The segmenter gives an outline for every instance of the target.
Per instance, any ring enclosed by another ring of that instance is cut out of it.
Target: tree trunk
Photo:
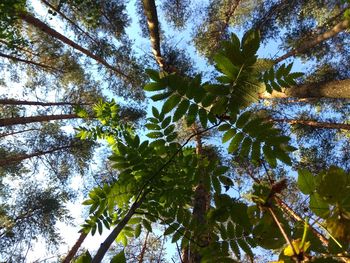
[[[259,97],[263,99],[280,98],[292,98],[290,97],[297,98],[333,98],[338,99],[336,98],[350,99],[350,79],[343,80],[338,80],[323,82],[306,84],[284,89],[283,88],[283,92],[272,91],[272,94],[266,92],[259,94]]]
[[[87,234],[83,232],[82,232],[79,237],[78,239],[72,248],[62,262],[63,263],[70,263],[76,254],[78,250],[81,246],[83,242],[87,236]]]
[[[40,151],[29,154],[20,154],[5,158],[0,159],[0,167],[3,167],[11,165],[17,163],[21,162],[21,161],[35,157],[43,156],[44,155],[53,153],[58,151],[67,149],[72,147],[74,145],[67,145],[69,146],[64,146],[55,148],[45,151]]]
[[[75,114],[63,114],[61,115],[54,115],[40,116],[20,117],[19,117],[0,119],[0,127],[10,126],[15,125],[31,123],[40,122],[46,122],[54,120],[62,120],[71,119],[82,118]]]
[[[107,68],[113,71],[121,76],[126,79],[130,80],[129,76],[127,75],[117,68],[111,65],[102,58],[93,54],[92,52],[79,45],[73,41],[69,39],[60,33],[53,29],[43,22],[30,14],[27,12],[21,12],[17,14],[19,18],[31,25],[39,29],[52,37],[57,39],[66,44],[81,52],[87,56],[93,59]]]
[[[91,105],[88,103],[81,103],[63,102],[48,102],[30,101],[24,101],[12,99],[0,99],[0,105],[23,105],[42,106],[68,106],[87,105]]]
[[[288,123],[292,125],[302,125],[311,127],[315,128],[330,129],[350,130],[350,124],[336,123],[323,122],[319,122],[314,120],[310,120],[290,119],[276,119],[274,118],[270,121],[284,123]]]
[[[314,47],[323,42],[335,36],[341,32],[347,29],[350,25],[350,21],[348,20],[344,20],[335,25],[333,28],[326,32],[316,37],[315,38],[300,44],[299,47],[292,50],[280,57],[275,60],[276,63],[280,62],[290,57],[303,53],[309,49]]]

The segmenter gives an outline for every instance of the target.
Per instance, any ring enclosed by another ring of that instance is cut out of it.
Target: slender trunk
[[[59,151],[67,149],[72,147],[72,145],[67,145],[69,146],[64,146],[55,148],[45,151],[40,151],[29,154],[20,154],[13,156],[5,158],[0,159],[0,167],[3,167],[17,163],[18,163],[24,160],[36,157],[39,157],[44,155],[53,153]]]
[[[89,103],[82,103],[64,102],[48,102],[30,101],[24,101],[12,99],[0,99],[0,105],[23,105],[42,106],[68,106],[87,105],[92,105]]]
[[[83,34],[96,44],[98,45],[99,43],[91,36],[84,30],[72,20],[63,13],[53,5],[47,1],[45,0],[41,0],[41,2],[42,2],[57,13],[71,24],[76,28]]]
[[[0,52],[0,57],[3,57],[11,60],[17,62],[22,62],[27,64],[36,66],[50,71],[55,71],[62,72],[62,70],[58,69],[55,68],[44,64],[35,62],[30,60],[27,60],[16,57],[6,54]]]
[[[61,115],[54,115],[40,116],[20,117],[19,117],[0,119],[0,127],[11,126],[13,125],[24,124],[39,122],[45,122],[55,120],[63,120],[80,118],[82,118],[75,114],[63,114]]]
[[[130,80],[129,76],[127,75],[117,68],[111,65],[102,58],[93,54],[92,52],[79,45],[57,31],[53,29],[43,22],[30,14],[27,12],[20,12],[19,14],[18,12],[18,17],[29,24],[39,29],[52,37],[57,39],[66,44],[81,52],[87,56],[93,59],[107,68],[113,71],[121,76],[126,79]]]
[[[139,256],[139,261],[137,262],[142,263],[143,263],[144,257],[146,250],[147,246],[147,242],[149,234],[149,231],[147,231],[143,246],[142,247],[141,252]]]
[[[206,187],[204,183],[206,174],[203,169],[200,169],[200,177],[199,182],[194,191],[193,212],[192,214],[194,219],[196,220],[197,224],[205,229],[207,223],[206,218],[206,214],[209,208],[210,200],[210,192]],[[196,250],[192,251],[190,247],[186,247],[183,251],[183,263],[201,263],[201,255]],[[200,160],[203,156],[203,151],[202,140],[201,135],[197,133],[195,126],[193,129],[196,134],[195,138],[196,142],[196,153]],[[206,236],[208,233],[202,231],[199,233],[195,233],[195,239],[199,242],[203,248],[209,245],[209,241]]]
[[[147,19],[148,27],[151,39],[150,38],[152,48],[152,52],[155,58],[157,63],[159,64],[160,68],[164,69],[164,60],[161,54],[160,45],[159,29],[159,25],[156,6],[154,0],[143,0],[144,13],[145,13]]]
[[[115,240],[119,234],[127,224],[128,222],[135,213],[136,211],[142,204],[145,199],[148,192],[144,192],[138,201],[135,201],[131,207],[128,212],[124,217],[113,230],[101,245],[96,254],[92,260],[91,263],[100,263],[109,248]]]
[[[62,262],[63,263],[70,263],[76,254],[78,250],[81,246],[83,242],[87,236],[87,234],[83,232],[82,232],[79,237],[75,244],[74,245],[68,253],[67,255]]]
[[[275,60],[275,64],[282,61],[290,57],[303,53],[307,50],[314,47],[323,42],[335,36],[341,32],[347,29],[350,25],[350,21],[348,20],[344,20],[335,25],[333,28],[326,32],[312,39],[301,44],[299,47],[292,50],[280,57]]]
[[[282,92],[273,91],[272,94],[266,92],[259,94],[259,97],[263,99],[280,98],[291,98],[289,97],[298,98],[337,98],[350,99],[350,79],[346,79],[344,80],[338,80],[305,84],[289,88],[285,88]]]
[[[323,122],[319,122],[314,120],[310,120],[290,119],[276,119],[274,118],[270,121],[284,123],[288,123],[292,125],[302,125],[312,127],[314,128],[331,129],[350,130],[350,124],[336,123]]]
[[[14,45],[14,48],[20,50],[29,54],[33,56],[39,56],[39,54],[34,52],[33,51],[22,47],[18,45]],[[5,44],[5,45],[10,47],[10,49],[13,45],[6,41],[7,40],[1,39],[0,38],[0,43]]]

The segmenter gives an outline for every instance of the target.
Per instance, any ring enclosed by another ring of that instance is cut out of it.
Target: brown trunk
[[[27,12],[20,12],[18,15],[22,20],[35,27],[44,32],[52,37],[57,39],[66,44],[81,52],[87,56],[93,59],[107,68],[113,71],[123,77],[129,80],[131,79],[127,76],[127,75],[117,68],[111,65],[103,59],[100,57],[95,55],[91,52],[83,47],[82,47],[73,41],[69,39],[60,33],[53,29],[43,22],[30,14]]]
[[[321,122],[316,121],[312,120],[308,120],[290,119],[276,119],[274,118],[270,120],[274,122],[288,123],[292,125],[302,125],[316,128],[329,129],[335,129],[350,130],[350,124],[337,123]]]
[[[259,97],[263,99],[282,98],[333,98],[337,99],[339,98],[346,99],[350,99],[350,79],[346,79],[344,80],[338,80],[323,82],[306,84],[284,89],[283,92],[274,91],[270,94],[266,92],[259,94]]]
[[[82,232],[79,237],[78,239],[67,255],[62,262],[63,263],[70,263],[76,254],[78,250],[81,246],[83,242],[87,236],[87,234],[83,232]]]
[[[310,40],[303,43],[297,48],[290,51],[284,55],[280,57],[275,60],[276,63],[280,62],[290,57],[303,53],[307,50],[314,47],[323,42],[335,36],[341,32],[347,29],[350,25],[350,21],[348,20],[344,20],[335,25],[333,28],[326,32]]]
[[[37,66],[50,71],[55,71],[62,72],[62,70],[57,69],[47,65],[39,63],[29,60],[22,59],[20,58],[5,54],[0,52],[0,57],[3,57],[11,60],[17,62],[22,62],[31,65]]]
[[[62,120],[71,119],[82,118],[75,114],[64,114],[62,115],[54,115],[40,116],[20,117],[19,117],[0,119],[0,127],[16,125],[21,124],[33,123],[38,122],[45,122],[55,120]]]
[[[3,167],[17,163],[18,163],[24,160],[49,154],[62,150],[64,150],[72,147],[72,145],[67,145],[69,146],[65,146],[59,147],[45,151],[39,151],[34,153],[28,154],[20,154],[5,158],[0,159],[0,167]]]
[[[159,29],[159,25],[156,7],[155,2],[154,0],[142,0],[143,2],[144,12],[146,16],[147,20],[151,43],[152,49],[153,54],[159,66],[166,71],[169,71],[166,69],[164,69],[164,60],[161,54],[160,45]]]
[[[139,263],[143,263],[144,257],[146,250],[147,246],[147,242],[149,234],[149,231],[147,231],[143,246],[142,247],[141,252],[139,256]]]
[[[86,103],[80,103],[62,102],[48,102],[30,101],[23,101],[11,99],[0,99],[0,105],[23,105],[42,106],[70,106],[85,105],[89,105]]]

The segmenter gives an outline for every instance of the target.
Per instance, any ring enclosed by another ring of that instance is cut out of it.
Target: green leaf
[[[178,229],[180,225],[178,223],[174,223],[172,224],[164,231],[164,235],[169,235],[173,233]]]
[[[230,94],[230,87],[226,85],[213,84],[209,84],[204,86],[204,89],[214,95],[219,96],[225,96]]]
[[[236,134],[236,130],[234,129],[229,129],[229,130],[225,132],[222,138],[222,143],[226,143],[228,141]]]
[[[255,55],[259,48],[260,44],[260,36],[259,31],[255,30],[256,29],[251,29],[245,33],[242,39],[242,49],[243,55],[249,57]]]
[[[207,128],[208,117],[207,116],[207,111],[205,109],[201,108],[200,108],[198,112],[199,119],[201,123],[201,124],[204,129]]]
[[[265,144],[263,147],[263,150],[264,156],[266,160],[272,168],[276,168],[277,164],[277,162],[273,152],[270,146]]]
[[[198,110],[198,106],[195,104],[191,104],[189,108],[188,114],[187,117],[187,125],[189,126],[195,122]]]
[[[160,80],[159,73],[158,71],[151,69],[146,69],[145,71],[150,78],[155,81],[159,81]]]
[[[163,137],[163,133],[161,132],[151,132],[145,135],[148,137],[151,138],[158,138]]]
[[[247,112],[242,113],[239,117],[236,122],[236,127],[238,128],[242,128],[247,122],[251,116],[253,114],[249,111],[245,111]]]
[[[238,148],[244,137],[244,134],[241,132],[235,135],[235,136],[230,143],[230,144],[228,148],[228,152],[231,153],[235,152]]]
[[[110,263],[126,263],[126,259],[124,250],[121,251],[121,252],[116,255],[111,259]]]
[[[237,70],[236,68],[229,59],[225,56],[221,54],[216,54],[213,59],[216,63],[216,65],[215,65],[219,70],[220,71],[229,77],[232,78],[234,77]]]
[[[147,91],[157,91],[165,89],[165,87],[162,83],[156,82],[149,82],[151,83],[147,83],[144,87],[144,90]]]
[[[315,184],[315,179],[314,177],[308,170],[304,169],[299,169],[298,172],[298,176],[297,183],[298,187],[303,194],[310,194],[314,192],[315,190],[316,185]]]
[[[75,263],[90,263],[92,260],[92,258],[89,252],[87,250],[86,252],[77,258],[74,262]]]
[[[139,224],[135,227],[135,231],[134,234],[135,238],[138,238],[140,236],[141,232],[141,227],[142,229],[141,224]]]
[[[254,255],[250,247],[247,242],[243,239],[237,239],[237,241],[242,250],[248,255],[251,261],[252,262],[253,262],[254,256]]]
[[[171,243],[175,243],[176,242],[182,237],[184,229],[182,226],[177,232],[173,235]]]
[[[150,223],[146,220],[144,219],[142,222],[143,226],[148,230],[146,231],[152,232],[152,228]]]
[[[187,111],[190,104],[190,101],[186,99],[184,100],[182,100],[179,105],[175,111],[174,115],[173,116],[173,122],[175,122],[179,120]]]
[[[310,195],[310,199],[309,206],[312,211],[318,216],[322,218],[327,218],[329,215],[329,206],[322,198],[318,193],[314,193]]]
[[[174,91],[169,91],[171,92],[159,93],[161,94],[156,94],[150,97],[153,101],[158,101],[163,100],[169,97],[173,92]]]
[[[177,94],[172,95],[166,102],[165,102],[163,106],[162,111],[164,114],[169,112],[174,108],[175,108],[178,103],[180,102],[181,98],[181,96]]]
[[[169,125],[171,121],[171,117],[169,116],[163,120],[161,126],[164,130],[168,125]]]

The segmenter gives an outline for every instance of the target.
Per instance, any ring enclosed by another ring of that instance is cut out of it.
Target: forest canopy
[[[315,1],[289,0],[209,0],[205,1],[173,0],[166,1],[144,0],[1,0],[0,8],[0,262],[179,262],[183,263],[216,262],[350,262],[350,126],[349,121],[350,77],[350,2],[342,0]],[[92,240],[94,247],[86,245],[88,239]],[[73,229],[74,233],[69,233],[63,229]]]

